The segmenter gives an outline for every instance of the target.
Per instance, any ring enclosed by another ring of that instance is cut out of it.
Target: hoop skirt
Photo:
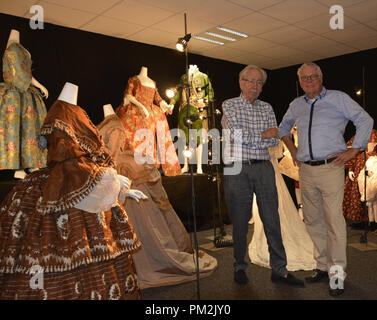
[[[279,207],[278,207],[283,244],[286,252],[287,260],[287,270],[291,271],[302,270],[313,270],[316,266],[313,254],[314,247],[311,239],[307,231],[304,223],[300,217],[297,209],[286,186],[283,178],[279,171],[275,148],[270,148],[271,161],[274,167]],[[249,245],[249,256],[252,263],[265,267],[270,268],[270,257],[267,242],[262,223],[258,211],[253,208],[254,226],[254,233],[251,241]]]
[[[5,51],[3,58],[3,71],[4,83],[0,83],[0,170],[10,169],[15,170],[20,169],[45,167],[47,153],[42,151],[38,147],[38,136],[47,112],[42,96],[39,90],[31,84],[32,76],[31,69],[32,63],[30,53],[18,43],[12,43]]]
[[[132,188],[142,191],[149,198],[138,203],[133,198],[127,198],[124,205],[137,235],[142,243],[142,247],[133,257],[141,289],[142,288],[170,285],[195,280],[196,276],[196,270],[195,255],[190,242],[189,236],[184,226],[171,205],[162,184],[161,176],[153,162],[139,165],[134,158],[134,152],[122,150],[126,136],[126,131],[117,115],[110,115],[98,126],[99,131],[103,137],[104,143],[109,150],[115,162],[118,173],[127,177],[132,180]],[[217,260],[203,251],[198,250],[200,277],[210,276],[217,266]]]
[[[56,101],[49,111],[41,131],[48,144],[48,167],[34,172],[18,183],[6,197],[0,207],[0,299],[140,299],[140,293],[131,255],[141,246],[123,207],[120,203],[115,203],[106,210],[94,213],[78,209],[76,205],[102,183],[102,177],[114,171],[112,159],[103,146],[95,126],[91,123],[84,110],[77,106],[61,101]],[[33,274],[36,267],[42,279],[35,286]]]

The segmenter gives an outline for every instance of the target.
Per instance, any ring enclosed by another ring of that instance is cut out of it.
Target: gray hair
[[[304,63],[298,68],[297,73],[298,77],[300,77],[300,73],[304,67],[316,67],[319,75],[320,75],[321,79],[323,75],[321,70],[319,66],[316,63],[312,62],[307,62],[305,63]]]
[[[264,85],[267,79],[267,73],[261,68],[255,65],[247,65],[239,74],[239,80],[243,79],[242,78],[249,70],[254,69],[259,71],[262,74],[263,82]]]

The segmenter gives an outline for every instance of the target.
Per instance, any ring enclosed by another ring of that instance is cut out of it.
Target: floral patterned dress
[[[361,195],[359,191],[358,182],[358,178],[360,171],[364,168],[365,164],[364,153],[360,153],[345,164],[345,168],[350,171],[354,172],[354,181],[351,180],[347,174],[344,189],[343,212],[344,218],[354,221],[367,221],[368,219],[363,206],[360,199]],[[371,135],[369,142],[377,142],[377,130],[373,129]],[[352,145],[354,137],[352,137],[347,143],[348,148]],[[366,153],[366,161],[373,154]]]
[[[162,166],[163,171],[166,176],[173,176],[181,174],[181,170],[179,162],[172,140],[167,120],[164,112],[160,109],[159,105],[162,100],[156,88],[147,87],[142,85],[138,77],[135,76],[129,79],[124,95],[132,95],[141,103],[145,106],[149,113],[148,118],[138,106],[131,103],[126,106],[120,106],[115,110],[117,115],[121,118],[123,124],[126,131],[126,135],[125,150],[138,151],[144,156],[148,155],[158,167]],[[138,131],[140,129],[146,129],[148,130]]]
[[[0,299],[38,300],[42,299],[77,300],[100,299],[140,299],[140,292],[131,254],[140,248],[140,244],[122,204],[116,202],[103,211],[89,212],[76,207],[95,188],[103,182],[103,176],[108,172],[115,171],[113,161],[102,143],[96,127],[92,124],[84,110],[78,106],[72,105],[62,101],[56,101],[49,111],[41,131],[48,144],[48,167],[36,171],[28,175],[15,186],[0,205]],[[33,276],[39,275],[44,281],[33,281]]]
[[[3,58],[3,71],[4,83],[0,83],[0,170],[10,169],[15,170],[23,168],[40,168],[46,166],[46,157],[47,153],[40,150],[38,146],[38,135],[46,115],[46,108],[39,90],[31,84],[32,77],[31,70],[32,61],[30,53],[18,43],[12,43],[5,51]]]

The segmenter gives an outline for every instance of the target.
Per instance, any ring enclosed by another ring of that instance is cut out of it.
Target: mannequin
[[[365,224],[367,220],[364,210],[364,208],[360,200],[360,191],[358,187],[358,177],[362,172],[365,165],[365,160],[368,161],[369,157],[374,156],[374,149],[377,144],[377,130],[373,129],[365,152],[360,153],[353,158],[345,164],[345,168],[348,169],[348,175],[346,176],[344,189],[343,210],[343,214],[345,218],[352,221],[351,225],[352,229],[363,229]],[[347,147],[349,147],[353,144],[354,137],[352,137],[347,143]]]
[[[155,81],[148,77],[148,68],[143,66],[139,74],[130,78],[126,87],[124,94],[123,104],[116,109],[115,111],[122,121],[126,132],[125,150],[130,150],[140,152],[143,156],[148,155],[148,158],[153,160],[157,167],[161,166],[165,175],[172,176],[180,174],[181,170],[176,152],[172,141],[168,124],[165,113],[172,114],[173,105],[168,105],[159,95]],[[139,129],[147,129],[148,136],[142,136],[140,141],[138,134],[140,133]]]
[[[192,128],[198,130],[203,128],[208,131],[208,127],[207,112],[204,108],[207,106],[209,101],[213,100],[214,95],[211,83],[208,76],[200,71],[197,65],[190,65],[188,72],[188,82],[190,86],[190,95],[189,100],[190,110],[193,106],[197,111],[196,112],[199,117],[199,120],[195,121]],[[186,75],[183,75],[180,80],[181,87],[175,96],[171,99],[170,103],[174,104],[180,100],[179,114],[180,122],[178,127],[186,132],[186,141],[188,141],[188,127],[183,123],[182,118],[187,117],[187,103],[186,90],[183,90],[186,79]],[[204,133],[203,131],[201,138],[196,147],[197,167],[197,173],[202,175],[202,156]],[[188,172],[188,158],[186,158],[182,169],[182,173]],[[190,115],[195,114],[190,111]]]
[[[14,111],[9,113],[9,116],[4,115],[3,122],[5,125],[4,130],[8,133],[8,137],[1,141],[1,149],[8,154],[3,158],[6,159],[0,166],[4,169],[15,169],[14,177],[17,179],[25,179],[26,173],[24,169],[28,168],[30,173],[37,170],[41,167],[45,166],[46,156],[39,151],[36,142],[39,129],[47,112],[42,97],[48,98],[48,90],[36,80],[31,74],[31,55],[20,43],[20,35],[19,31],[12,29],[10,33],[3,59],[3,70],[5,85],[0,89],[0,93],[3,97],[3,101],[14,107]],[[23,114],[28,113],[28,116],[21,118],[17,122],[18,117],[13,114],[18,113]],[[15,136],[14,128],[20,128],[21,132]],[[20,150],[20,153],[13,153],[13,150]],[[20,96],[26,98],[21,100]],[[36,90],[37,87],[40,91]]]
[[[122,124],[121,120],[114,112],[111,105],[103,105],[105,119],[97,126],[105,144],[116,164],[116,169],[119,174],[130,177],[135,188],[148,195],[148,199],[139,203],[130,199],[122,200],[129,218],[142,244],[142,248],[133,257],[140,287],[141,289],[175,284],[192,281],[196,278],[196,271],[193,254],[194,252],[187,231],[171,205],[162,183],[161,175],[153,163],[138,164],[135,159],[133,151],[123,149],[126,138],[126,131]],[[200,250],[199,255],[199,269],[200,277],[210,276],[217,266],[217,260]]]
[[[114,162],[104,145],[98,130],[93,124],[84,109],[77,105],[78,86],[66,82],[58,98],[51,106],[45,118],[40,134],[46,142],[44,146],[48,148],[47,166],[29,174],[14,187],[1,205],[0,225],[10,228],[0,228],[0,256],[0,300],[7,299],[36,300],[137,299],[141,297],[132,256],[142,246],[124,208],[118,199],[121,190],[125,190],[125,195],[129,195],[130,180],[125,177],[117,175]],[[35,264],[43,269],[43,287],[36,290],[30,284],[30,277],[26,274]],[[145,196],[141,191],[135,190],[131,197],[137,201]],[[34,232],[29,232],[31,226]]]
[[[152,88],[156,88],[155,82],[151,79],[149,78],[147,74],[148,70],[147,67],[142,66],[140,72],[137,76],[143,86],[149,87]],[[146,107],[133,96],[133,95],[128,94],[124,96],[123,104],[124,106],[128,105],[131,102],[142,109],[146,117],[149,117],[149,113]],[[167,101],[162,100],[159,105],[163,112],[167,112],[171,114],[174,107],[174,105],[169,105],[165,102]]]
[[[67,102],[74,105],[77,105],[78,90],[78,86],[68,82],[66,82],[57,100],[59,100]]]
[[[358,176],[358,185],[361,197],[361,201],[366,201],[366,205],[368,209],[368,219],[371,224],[371,228],[373,231],[376,227],[377,219],[377,149],[376,144],[373,149],[369,151],[370,156],[366,162],[365,167],[366,167],[367,175],[366,180],[364,173],[364,167],[360,172]],[[365,197],[365,179],[366,181],[366,200]]]

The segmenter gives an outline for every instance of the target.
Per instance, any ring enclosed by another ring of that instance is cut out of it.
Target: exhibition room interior
[[[314,62],[322,68],[324,86],[328,89],[344,91],[373,117],[377,120],[377,0],[371,0],[105,0],[1,0],[0,5],[0,53],[4,54],[11,30],[19,30],[20,42],[31,54],[33,75],[48,91],[48,98],[44,100],[47,111],[55,102],[67,81],[78,87],[77,105],[84,109],[93,124],[98,126],[104,119],[103,105],[111,104],[114,109],[122,105],[126,87],[130,78],[140,73],[143,67],[147,68],[148,75],[155,83],[161,98],[169,103],[166,89],[180,86],[180,81],[190,66],[195,66],[210,79],[213,90],[211,128],[221,129],[222,104],[226,100],[240,95],[239,72],[250,63],[266,70],[267,79],[259,98],[271,104],[278,124],[295,98],[304,94],[299,84],[297,70],[303,62]],[[226,206],[223,186],[222,165],[203,164],[203,174],[196,173],[196,164],[186,174],[169,177],[160,170],[163,185],[172,206],[190,235],[190,241],[217,259],[218,265],[213,274],[198,281],[143,289],[141,295],[144,300],[187,300],[200,298],[207,300],[241,300],[245,299],[268,300],[331,300],[324,286],[307,287],[302,290],[287,290],[275,286],[270,280],[270,269],[250,264],[249,271],[250,284],[242,288],[233,282],[233,249],[231,245],[215,247],[214,239],[220,232],[231,243],[232,229]],[[370,243],[377,245],[377,236],[372,229],[351,229],[351,222],[347,221],[348,241],[347,252],[349,259],[349,286],[341,299],[376,300],[377,278],[374,273],[377,265],[377,249],[360,250],[361,239],[366,235]],[[13,178],[13,170],[0,170],[1,201],[19,181]],[[171,114],[165,115],[170,129],[178,128],[180,105],[176,104]],[[296,206],[294,181],[284,175],[284,180]],[[347,143],[355,133],[355,127],[350,122],[343,135]],[[176,44],[186,39],[184,51],[177,50]],[[299,279],[307,275],[307,271],[297,271]],[[249,242],[253,233],[253,224],[249,224]],[[183,166],[184,156],[177,154]],[[215,289],[221,284],[223,288],[220,293]]]

